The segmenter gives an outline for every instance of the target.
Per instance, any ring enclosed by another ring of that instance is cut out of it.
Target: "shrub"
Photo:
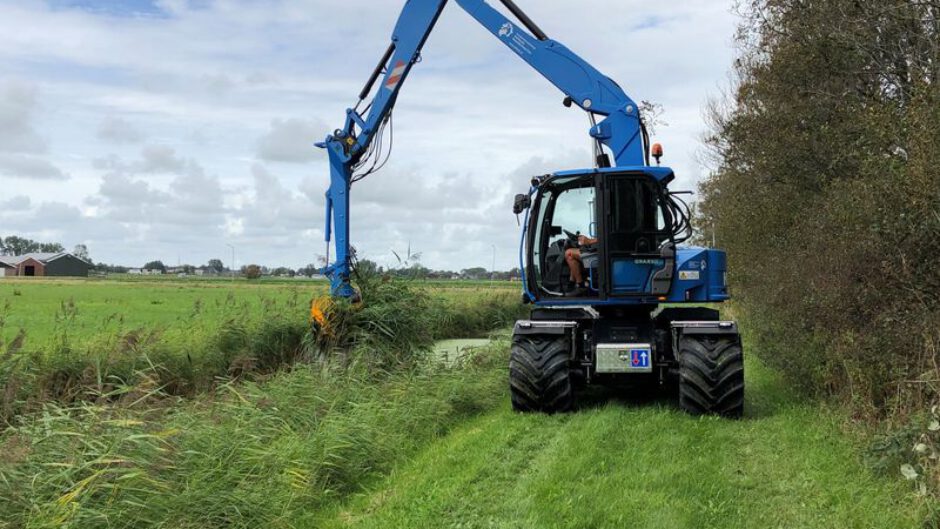
[[[244,271],[244,275],[247,279],[252,280],[259,279],[262,274],[262,270],[260,266],[252,264],[245,267]]]
[[[729,280],[749,322],[745,330],[757,338],[756,352],[808,393],[836,396],[867,417],[885,417],[887,413],[924,409],[937,397],[935,382],[940,376],[935,359],[940,341],[940,212],[940,89],[938,82],[937,12],[926,4],[895,0],[827,0],[809,3],[786,0],[762,0],[752,3],[738,34],[741,53],[735,72],[739,82],[726,102],[714,104],[709,144],[717,166],[704,185],[699,222],[714,226],[720,245],[729,251]]]

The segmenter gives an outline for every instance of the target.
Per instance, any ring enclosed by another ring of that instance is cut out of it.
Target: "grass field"
[[[514,287],[500,284],[374,283],[362,306],[336,306],[329,324],[310,338],[306,302],[323,288],[310,283],[190,281],[0,281],[6,326],[25,326],[31,341],[18,344],[15,332],[0,349],[1,410],[7,423],[0,430],[0,529],[151,527],[401,528],[420,527],[487,528],[931,528],[929,503],[916,497],[914,486],[897,478],[896,464],[878,476],[862,463],[863,440],[845,432],[841,413],[795,397],[772,371],[748,357],[746,415],[741,421],[690,417],[678,410],[673,398],[592,390],[580,398],[576,413],[552,416],[515,414],[509,408],[506,374],[509,323],[524,312]],[[503,328],[491,346],[475,347],[459,358],[458,342],[445,343],[447,362],[429,348],[435,340],[483,335]]]
[[[329,286],[323,281],[275,279],[254,282],[222,279],[141,278],[122,276],[117,279],[0,279],[0,343],[11,341],[21,330],[25,331],[25,348],[46,347],[59,333],[67,332],[74,341],[140,328],[185,329],[206,321],[222,321],[238,313],[261,314],[264,306],[299,308],[298,318],[306,318],[306,306],[311,298],[325,294]],[[520,289],[515,284],[500,282],[466,281],[427,281],[420,285],[444,297],[455,298],[470,290],[481,292],[518,293]]]
[[[308,334],[310,300],[328,292],[323,281],[250,281],[121,278],[117,280],[0,280],[0,378],[5,388],[0,394],[0,422],[50,400],[109,399],[144,380],[173,395],[189,395],[205,390],[226,379],[264,375],[316,354],[305,341]],[[374,288],[388,293],[349,311],[346,326],[367,323],[370,331],[345,337],[377,351],[429,348],[435,339],[478,337],[507,324],[522,312],[517,289],[509,283],[393,283],[406,289],[390,288],[380,281]],[[407,343],[396,342],[395,337],[408,337]]]
[[[601,392],[583,399],[577,413],[553,416],[517,414],[510,412],[505,383],[506,338],[452,367],[440,363],[389,373],[372,373],[359,369],[338,371],[310,366],[279,374],[263,383],[220,387],[208,398],[174,405],[84,406],[67,410],[55,407],[0,435],[0,507],[0,528],[97,527],[458,528],[841,528],[902,529],[922,527],[924,509],[905,482],[872,474],[859,460],[859,442],[839,429],[840,416],[793,397],[775,375],[749,359],[747,415],[742,421],[688,417],[668,399],[653,400]]]

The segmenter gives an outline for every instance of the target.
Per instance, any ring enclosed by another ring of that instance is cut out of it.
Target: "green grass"
[[[274,278],[257,281],[199,278],[117,276],[107,279],[0,279],[0,344],[13,339],[21,330],[25,331],[25,348],[40,348],[48,346],[58,334],[67,331],[73,341],[88,340],[133,329],[159,329],[170,332],[189,329],[193,324],[217,322],[231,316],[233,310],[246,311],[259,315],[268,303],[286,304],[292,302],[302,304],[300,317],[306,317],[306,305],[310,299],[325,294],[328,286],[324,281],[300,280]],[[489,293],[518,294],[521,288],[516,283],[480,281],[414,281],[414,285],[432,292],[440,298],[458,300],[471,292],[471,296]]]
[[[44,401],[115,400],[126,387],[146,383],[174,395],[194,395],[229,379],[262,377],[302,359],[310,360],[327,353],[324,340],[306,344],[309,327],[309,300],[326,292],[321,282],[287,284],[283,281],[262,282],[163,279],[158,281],[58,280],[0,281],[0,404],[0,424],[25,411],[38,409]],[[508,324],[524,312],[517,293],[511,286],[468,288],[412,282],[387,282],[376,279],[363,304],[342,310],[345,321],[337,332],[341,348],[366,350],[385,363],[399,361],[445,337],[477,337]]]
[[[18,425],[0,433],[0,528],[222,527],[239,528],[303,526],[302,519],[374,481],[431,441],[470,418],[499,406],[504,400],[506,339],[495,348],[451,367],[436,361],[382,373],[364,362],[340,368],[335,365],[301,365],[291,372],[282,372],[264,383],[226,384],[200,400],[182,401],[137,393],[125,403],[106,406],[86,404],[68,409],[48,404],[42,413],[21,417]]]
[[[363,362],[340,369],[305,365],[262,382],[222,386],[198,401],[149,400],[146,394],[135,393],[136,401],[112,406],[47,407],[0,436],[0,528],[81,527],[244,527],[409,528],[413,527],[512,528],[911,528],[922,527],[923,509],[907,482],[870,473],[858,459],[858,441],[839,430],[840,414],[794,398],[775,375],[749,359],[747,417],[740,421],[690,417],[677,410],[670,399],[654,400],[597,392],[585,396],[577,413],[553,416],[513,414],[509,409],[506,380],[507,339],[453,367],[433,361],[384,373]]]
[[[581,398],[578,412],[555,416],[514,414],[509,409],[506,367],[509,343],[506,337],[454,364],[430,360],[429,341],[443,337],[478,336],[495,325],[504,326],[520,313],[515,290],[441,285],[416,289],[397,283],[373,283],[365,305],[337,310],[336,338],[311,345],[323,355],[294,365],[306,327],[305,300],[298,294],[244,301],[284,287],[278,284],[239,284],[218,303],[219,312],[203,319],[178,315],[161,329],[142,330],[129,347],[126,335],[98,334],[70,343],[68,322],[55,323],[48,350],[1,355],[17,369],[3,383],[0,405],[10,394],[25,395],[9,427],[0,430],[0,528],[241,527],[684,528],[920,528],[927,508],[895,473],[877,477],[860,462],[860,440],[843,433],[840,413],[794,397],[775,374],[748,358],[746,419],[739,421],[688,417],[670,401],[593,391]],[[192,282],[88,282],[62,282],[82,292],[75,307],[122,289],[158,293],[191,288],[205,294]],[[46,391],[65,381],[77,385],[82,399],[51,399]],[[184,381],[200,389],[200,399],[179,398],[172,384]],[[260,366],[257,377],[232,377],[232,370]],[[140,306],[138,298],[126,295],[128,307]],[[28,282],[40,288],[57,282]],[[205,288],[233,288],[209,282]]]
[[[25,348],[44,348],[61,332],[67,330],[74,340],[84,340],[137,328],[174,330],[187,328],[194,323],[223,320],[234,310],[246,309],[258,313],[268,300],[285,303],[294,298],[303,298],[303,304],[314,296],[326,292],[323,283],[288,284],[281,282],[231,282],[216,280],[96,280],[67,279],[17,280],[8,278],[0,281],[0,317],[6,322],[0,329],[0,340],[10,341],[22,328],[26,333]]]
[[[363,493],[325,513],[318,513],[305,522],[309,526],[340,528],[618,528],[905,528],[921,527],[923,512],[917,507],[909,486],[895,479],[875,477],[859,462],[856,443],[839,431],[838,416],[820,412],[817,405],[799,402],[782,389],[780,381],[758,363],[749,360],[747,417],[740,421],[689,417],[667,402],[639,402],[635,400],[596,401],[575,414],[554,416],[513,414],[505,401],[495,410],[465,424],[423,450],[421,454]]]

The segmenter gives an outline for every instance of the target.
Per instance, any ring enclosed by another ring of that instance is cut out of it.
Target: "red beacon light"
[[[663,154],[663,146],[659,143],[655,143],[652,145],[651,152],[652,156],[654,157],[658,166],[660,165],[660,161]]]

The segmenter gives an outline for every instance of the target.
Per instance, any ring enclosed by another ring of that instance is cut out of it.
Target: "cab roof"
[[[654,166],[621,166],[617,167],[580,169],[560,171],[553,173],[551,177],[564,177],[579,176],[591,174],[611,174],[632,173],[641,172],[647,174],[653,178],[658,182],[665,184],[671,182],[675,177],[673,170],[667,167]]]

